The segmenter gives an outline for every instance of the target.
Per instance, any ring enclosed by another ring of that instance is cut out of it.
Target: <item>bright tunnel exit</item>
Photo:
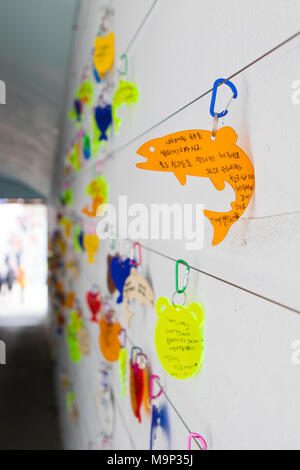
[[[0,218],[1,222],[0,241],[0,324],[8,323],[35,321],[40,321],[46,316],[48,304],[47,281],[47,206],[40,200],[14,200],[2,199],[0,203]]]

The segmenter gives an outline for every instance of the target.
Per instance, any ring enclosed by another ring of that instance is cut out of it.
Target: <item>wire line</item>
[[[199,101],[203,98],[208,95],[213,91],[213,87],[212,87],[184,105],[162,119],[158,122],[123,144],[119,147],[115,149],[109,151],[101,158],[97,158],[93,160],[88,164],[83,167],[83,170],[88,169],[94,165],[99,161],[105,162],[108,158],[113,156],[115,154],[120,152],[150,132],[166,122],[195,103]],[[268,56],[281,48],[291,41],[295,39],[300,35],[300,30],[294,34],[246,65],[235,72],[221,82],[218,86],[221,86],[227,82],[227,81],[232,79],[259,62]],[[74,173],[69,180],[72,181],[76,180],[80,173]],[[74,136],[72,140],[70,141],[74,140]]]
[[[192,432],[181,415],[180,414],[172,402],[162,386],[161,385],[157,379],[154,379],[157,384],[168,402],[184,426],[187,430],[189,434],[192,434]],[[200,450],[203,450],[200,444],[196,438],[194,436],[193,439],[198,446]]]
[[[190,435],[192,432],[188,426],[178,410],[173,403],[165,391],[165,390],[157,379],[154,379],[161,391],[172,408]],[[194,436],[193,439],[201,451],[202,450],[203,450],[200,444],[196,438]],[[126,337],[129,342],[130,342],[132,346],[135,346],[135,343],[129,338],[127,333],[126,332]]]
[[[156,4],[157,4],[158,0],[154,0],[150,8],[140,25],[124,52],[124,54],[128,54],[129,51],[133,45],[135,41],[145,24],[147,20],[151,14]]]
[[[115,150],[112,151],[112,153],[117,153],[123,150],[130,145],[142,137],[166,122],[170,119],[186,109],[209,94],[213,91],[213,87],[203,93],[184,105],[161,120],[149,128],[127,142]],[[285,40],[263,54],[234,73],[229,76],[222,82],[217,86],[222,86],[228,81],[237,76],[243,72],[259,62],[285,45],[300,35],[300,30]]]
[[[189,433],[190,435],[192,432],[189,427],[186,423],[184,419],[179,412],[167,394],[164,389],[159,382],[155,379],[156,382],[162,391],[166,399],[180,420]],[[92,284],[93,283],[92,281],[84,270],[81,270],[81,274],[82,272],[87,281]],[[133,346],[135,346],[135,344],[129,337],[126,333],[126,337],[128,341]],[[193,438],[196,444],[198,445],[199,449],[203,450],[200,444],[196,438]],[[128,432],[127,423],[125,426],[125,423],[123,419],[124,418],[122,415],[122,421]],[[119,404],[115,398],[115,402],[117,405],[118,410],[119,408]],[[132,439],[131,435],[129,434],[130,441]],[[113,389],[112,392],[114,396],[115,397],[114,393]]]
[[[300,314],[300,310],[297,309],[270,298],[251,290],[224,279],[220,277],[190,265],[190,269],[223,283],[240,290],[244,292],[255,296],[263,300],[267,301],[280,307],[288,310],[294,313]],[[143,249],[144,249],[176,263],[177,260],[169,256],[154,249],[144,246],[146,245],[141,245]],[[127,240],[128,242],[133,243],[133,240]]]
[[[216,280],[220,282],[240,290],[246,293],[254,296],[268,302],[290,311],[297,314],[300,314],[300,310],[296,308],[292,307],[263,295],[239,285],[235,283],[222,278],[216,275],[200,269],[194,266],[190,265],[190,269],[201,274]],[[141,244],[141,247],[147,251],[151,252],[175,263],[178,261],[167,254],[162,253],[159,251]],[[77,218],[77,214],[74,210],[70,210],[67,212],[71,215],[72,213]],[[134,243],[136,240],[125,239],[127,240],[123,240],[129,243]]]

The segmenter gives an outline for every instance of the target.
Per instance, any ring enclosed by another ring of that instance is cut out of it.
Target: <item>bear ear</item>
[[[159,317],[164,311],[165,311],[167,307],[171,305],[169,299],[166,297],[159,297],[156,302],[155,307],[156,312]]]
[[[191,303],[188,308],[188,312],[192,314],[194,317],[199,327],[202,327],[204,323],[205,317],[205,312],[204,308],[202,304],[195,303]]]

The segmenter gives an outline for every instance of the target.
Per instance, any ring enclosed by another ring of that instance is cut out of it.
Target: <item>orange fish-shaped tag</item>
[[[135,164],[138,168],[156,171],[173,172],[181,184],[185,185],[187,176],[196,176],[209,178],[217,190],[222,191],[227,183],[235,190],[236,200],[231,203],[232,210],[227,212],[217,212],[205,210],[204,215],[211,221],[214,231],[212,245],[217,245],[224,240],[231,226],[242,216],[250,201],[254,190],[255,182],[254,170],[251,162],[247,155],[236,144],[238,134],[230,127],[223,127],[217,131],[213,141],[212,132],[207,130],[189,130],[178,132],[159,138],[151,140],[141,146],[136,153],[148,159],[146,162]]]

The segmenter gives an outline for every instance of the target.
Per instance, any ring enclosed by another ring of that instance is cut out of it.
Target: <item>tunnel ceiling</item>
[[[0,0],[0,79],[6,82],[6,105],[0,105],[0,176],[16,179],[34,188],[45,196],[49,194],[53,161],[54,161],[60,116],[63,102],[63,94],[66,69],[69,59],[73,34],[73,27],[77,4],[77,0]]]

